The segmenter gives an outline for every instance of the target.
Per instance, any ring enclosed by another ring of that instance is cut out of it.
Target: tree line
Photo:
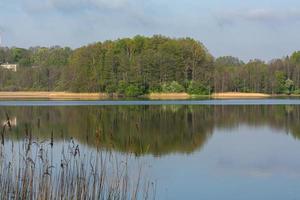
[[[214,58],[208,51],[202,43],[190,38],[183,38],[175,39],[158,35],[151,37],[139,36],[111,41],[100,42],[74,49],[56,46],[48,48],[42,47],[35,47],[27,49],[14,47],[10,48],[0,48],[0,63],[13,63],[18,64],[18,72],[13,72],[0,67],[0,91],[61,91],[84,92],[105,92],[128,96],[136,96],[153,92],[162,92],[166,93],[181,92],[198,95],[207,95],[213,92],[258,92],[274,94],[284,94],[300,93],[300,52],[295,52],[290,56],[279,59],[275,59],[268,63],[260,60],[252,60],[246,63],[234,57],[229,56]]]

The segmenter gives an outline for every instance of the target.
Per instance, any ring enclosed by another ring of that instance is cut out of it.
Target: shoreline
[[[186,93],[151,93],[143,96],[152,100],[164,100],[162,99],[169,100],[174,100],[172,99],[183,100],[190,99],[192,96]]]
[[[233,92],[225,92],[223,93],[213,93],[211,96],[212,98],[217,99],[240,99],[251,98],[249,99],[258,98],[268,98],[274,96],[274,95],[262,93],[249,93]]]
[[[268,98],[278,96],[288,96],[286,95],[273,95],[261,93],[250,93],[230,92],[225,92],[223,93],[214,93],[210,95],[191,95],[187,93],[151,93],[145,96],[147,98],[155,100],[186,100],[196,98],[202,98],[221,99],[245,99],[264,98]]]
[[[76,99],[91,99],[89,100],[104,99],[109,98],[109,95],[104,93],[81,93],[61,92],[26,92],[20,91],[22,92],[0,92],[0,99],[71,99],[69,100]]]
[[[7,99],[39,99],[62,100],[70,100],[74,99],[85,100],[103,100],[116,97],[118,98],[116,94],[111,95],[107,93],[83,93],[61,92],[51,92],[21,91],[16,92],[0,92],[0,100]],[[192,95],[185,93],[152,93],[140,96],[142,98],[146,98],[152,100],[186,100],[196,98],[201,98],[222,99],[250,99],[259,98],[282,97],[289,97],[287,96],[294,97],[299,95],[275,95],[260,93],[249,93],[227,92],[222,93],[214,93],[210,95]],[[121,100],[124,97],[120,97]]]

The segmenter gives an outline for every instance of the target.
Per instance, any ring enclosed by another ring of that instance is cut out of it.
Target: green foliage
[[[296,51],[298,52],[295,52],[292,54],[291,59],[292,63],[296,64],[300,64],[300,51]]]
[[[11,56],[12,62],[17,63],[22,59],[24,59],[27,53],[27,50],[26,49],[18,48],[12,48],[11,51]]]
[[[14,63],[19,65],[17,74],[2,68],[0,74],[0,90],[39,90],[50,91],[54,90],[80,92],[105,92],[133,96],[151,92],[164,92],[168,93],[185,92],[201,95],[213,92],[258,92],[274,94],[288,94],[295,93],[295,88],[300,88],[300,51],[294,53],[289,57],[274,60],[268,63],[255,59],[245,64],[236,57],[227,56],[214,59],[209,53],[202,43],[190,38],[173,39],[159,35],[151,37],[137,36],[133,38],[127,38],[111,41],[100,42],[81,47],[74,50],[56,46],[48,48],[44,47],[36,47],[27,49],[19,48],[0,48],[0,63]]]
[[[204,75],[209,72],[202,66],[209,65],[205,59],[210,57],[204,47],[198,42],[191,39],[172,39],[161,36],[154,36],[150,38],[141,36],[137,36],[132,39],[127,38],[114,41],[108,41],[91,45],[77,49],[71,55],[66,69],[62,75],[66,90],[69,90],[75,87],[79,91],[93,92],[91,91],[117,93],[123,94],[126,93],[125,89],[131,85],[136,86],[145,93],[150,92],[161,92],[163,83],[171,83],[175,81],[182,84],[188,77],[200,79],[196,74],[207,77],[209,77]],[[167,91],[185,91],[182,87],[176,87],[179,85],[172,85]],[[192,69],[187,70],[190,65]]]
[[[125,94],[127,89],[128,85],[125,81],[120,81],[118,85],[117,92],[119,94]]]
[[[187,89],[187,91],[189,94],[196,95],[209,95],[210,93],[210,88],[206,86],[199,82],[191,81]]]
[[[285,81],[285,89],[287,92],[285,93],[291,94],[294,90],[294,82],[292,80],[288,79]]]
[[[137,97],[143,94],[144,92],[142,88],[135,85],[130,85],[126,88],[125,93],[125,95],[128,97]]]
[[[180,93],[185,91],[185,88],[177,82],[175,81],[170,82],[172,83],[164,83],[162,86],[162,92],[165,93]]]
[[[230,56],[222,56],[224,57],[220,57],[215,60],[215,65],[218,67],[229,67],[240,66],[244,65],[244,62],[240,60],[237,58]]]
[[[151,86],[153,87],[149,89],[149,92],[152,93],[161,93],[162,91],[162,86],[160,85],[156,85],[158,86]]]
[[[293,93],[293,94],[298,95],[300,95],[300,89],[298,88],[294,90]]]
[[[115,93],[117,90],[117,86],[115,85],[107,85],[105,91],[106,92],[110,94]]]
[[[135,96],[141,93],[156,92],[182,92],[186,89],[178,83],[183,83],[187,80],[198,80],[207,79],[203,82],[210,84],[208,80],[212,71],[212,57],[201,43],[190,38],[171,39],[163,36],[158,35],[151,37],[136,36],[132,39],[128,38],[111,41],[106,41],[102,43],[96,43],[73,50],[68,48],[54,47],[49,48],[41,47],[27,49],[11,48],[0,48],[0,62],[18,63],[20,67],[17,73],[10,76],[2,80],[1,90],[7,86],[20,84],[20,89],[47,90],[60,90],[78,92],[103,92],[124,94],[131,96]]]
[[[286,91],[285,82],[285,74],[281,71],[277,71],[275,72],[275,76],[276,84],[275,91],[277,94],[284,93]]]

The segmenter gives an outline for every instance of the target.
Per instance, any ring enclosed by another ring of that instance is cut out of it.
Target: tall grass
[[[33,137],[29,128],[25,128],[24,140],[16,142],[4,138],[9,134],[11,129],[9,117],[7,115],[7,121],[3,126],[1,133],[0,160],[0,199],[62,199],[114,199],[119,200],[155,199],[155,184],[144,178],[142,166],[133,169],[129,169],[129,155],[121,158],[116,153],[98,149],[94,151],[87,152],[81,149],[79,145],[72,139],[66,142],[55,144],[52,131],[49,140],[41,141]]]

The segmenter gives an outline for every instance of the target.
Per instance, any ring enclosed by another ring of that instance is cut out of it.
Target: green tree
[[[281,71],[276,71],[275,74],[276,82],[275,91],[277,94],[284,93],[286,88],[285,85],[285,79],[286,81],[285,74]]]
[[[168,84],[169,83],[164,83],[162,86],[162,92],[167,93],[180,93],[185,91],[185,88],[177,82],[176,81],[172,81],[172,82]]]
[[[187,91],[189,94],[196,95],[209,95],[210,93],[210,88],[207,86],[206,86],[199,82],[191,81],[187,89]]]
[[[130,85],[126,88],[125,93],[125,95],[128,97],[137,97],[143,94],[144,92],[142,88],[135,85]]]
[[[291,94],[294,90],[295,88],[294,87],[294,83],[291,79],[287,79],[285,82],[285,89],[287,94]]]

